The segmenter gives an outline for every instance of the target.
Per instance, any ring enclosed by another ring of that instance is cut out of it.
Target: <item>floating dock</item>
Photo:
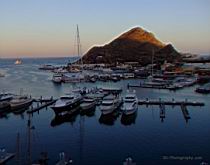
[[[189,106],[203,106],[206,105],[202,102],[192,101],[183,100],[185,101],[177,101],[173,100],[169,101],[163,101],[159,99],[160,100],[151,100],[148,99],[144,100],[139,100],[138,103],[140,105],[162,105],[160,104],[169,105],[177,105],[182,106],[180,105]]]
[[[134,88],[145,88],[160,89],[175,90],[177,90],[182,88],[184,87],[180,87],[168,86],[164,85],[160,86],[150,85],[146,85],[140,84],[142,85],[137,85],[127,84],[127,88],[131,88],[129,87]]]
[[[14,157],[16,155],[13,153],[6,153],[6,155],[2,157],[0,157],[0,164],[4,164]]]
[[[42,104],[37,104],[37,106],[35,107],[31,106],[31,108],[26,112],[29,113],[33,113],[38,111],[53,104],[57,101],[54,99],[55,100],[48,101],[44,103],[43,102],[42,100],[40,103]],[[38,103],[39,103],[39,102],[35,101]]]

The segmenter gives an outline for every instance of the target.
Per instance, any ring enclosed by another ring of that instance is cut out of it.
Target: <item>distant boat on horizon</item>
[[[21,63],[23,62],[19,59],[17,59],[14,64],[17,65],[23,64]]]

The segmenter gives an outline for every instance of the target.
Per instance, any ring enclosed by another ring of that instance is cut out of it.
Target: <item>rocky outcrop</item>
[[[112,64],[128,62],[139,62],[139,64],[144,65],[151,63],[152,56],[154,53],[155,60],[158,60],[158,62],[162,62],[165,60],[173,61],[180,58],[180,54],[174,49],[172,45],[166,45],[157,39],[153,34],[142,29],[143,28],[136,27],[124,33],[114,40],[108,44],[104,45],[105,46],[95,47],[91,48],[83,57],[83,62],[86,63],[101,63]]]

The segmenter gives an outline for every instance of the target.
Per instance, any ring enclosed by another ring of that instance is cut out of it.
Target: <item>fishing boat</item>
[[[105,97],[104,97],[102,101],[102,104],[100,105],[100,109],[103,115],[107,115],[112,113],[117,109],[119,108],[122,102],[122,99],[117,95],[109,95]]]
[[[71,111],[74,107],[79,106],[80,102],[81,104],[82,96],[80,94],[72,93],[70,94],[59,97],[61,98],[57,100],[55,104],[51,107],[54,111],[56,115],[57,115],[66,111]]]
[[[28,96],[20,96],[13,98],[10,102],[11,110],[16,110],[29,107],[32,103],[33,100],[32,99],[27,97]]]
[[[57,73],[53,74],[52,82],[53,81],[55,83],[61,83],[62,81],[62,74],[58,73]]]
[[[121,108],[121,109],[123,113],[123,115],[131,115],[133,114],[137,111],[138,107],[138,99],[134,90],[132,93],[128,91],[124,98],[123,99],[123,104]]]
[[[17,59],[14,64],[17,65],[23,64],[21,63],[23,62],[19,59]]]
[[[84,101],[80,104],[81,110],[82,111],[84,111],[95,108],[96,104],[96,100],[94,98],[90,98],[86,97],[82,100]]]

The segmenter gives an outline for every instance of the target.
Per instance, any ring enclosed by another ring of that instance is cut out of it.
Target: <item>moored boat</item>
[[[53,75],[52,81],[55,83],[61,83],[62,81],[62,74],[56,73],[54,74]]]
[[[129,115],[133,114],[137,111],[138,107],[138,99],[135,92],[133,91],[132,93],[128,92],[127,93],[123,99],[123,104],[121,108],[122,110],[123,115]]]
[[[84,101],[80,104],[81,110],[82,111],[84,111],[95,108],[96,104],[96,100],[94,98],[90,98],[86,97],[82,100]]]
[[[72,109],[80,104],[82,99],[82,96],[79,94],[72,93],[72,94],[67,95],[59,97],[61,98],[57,100],[55,104],[51,107],[57,115],[66,111],[71,111],[71,109]]]
[[[112,113],[118,108],[119,108],[122,102],[122,99],[117,95],[109,95],[105,97],[104,97],[102,101],[102,104],[100,105],[100,109],[103,115],[107,115]]]
[[[8,101],[12,99],[13,97],[13,95],[11,94],[0,94],[0,102],[3,101]]]
[[[70,73],[66,74],[63,74],[62,77],[62,81],[65,83],[76,83],[80,82],[84,80],[84,75],[80,73]]]
[[[32,99],[27,97],[28,96],[18,96],[20,97],[13,98],[10,102],[11,110],[15,110],[29,107],[32,103],[33,100]]]

